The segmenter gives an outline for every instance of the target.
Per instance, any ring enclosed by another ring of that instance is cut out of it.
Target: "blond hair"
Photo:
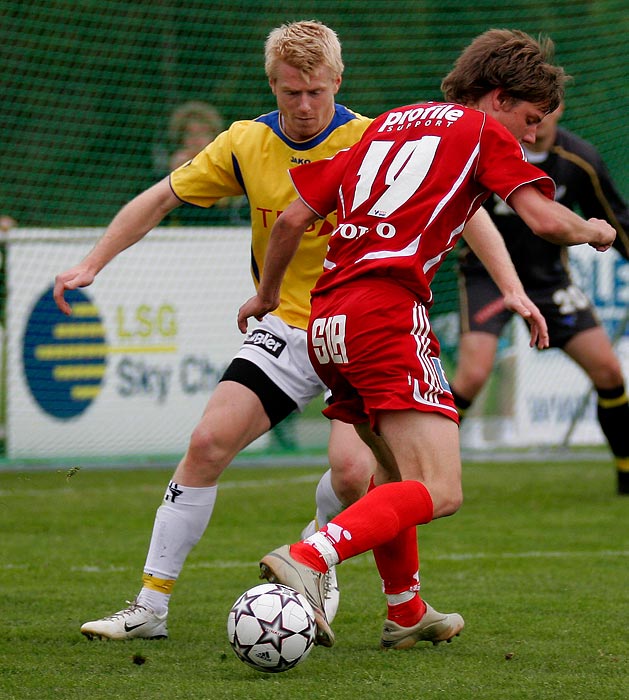
[[[334,31],[325,25],[315,20],[309,20],[285,24],[272,30],[268,36],[265,45],[265,71],[270,80],[276,78],[277,64],[282,61],[299,70],[306,77],[321,66],[325,66],[329,68],[334,77],[341,76],[344,69],[341,53],[341,45],[337,35]]]

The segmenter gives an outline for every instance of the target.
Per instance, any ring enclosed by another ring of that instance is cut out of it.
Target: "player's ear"
[[[342,81],[342,77],[339,75],[335,77],[334,82],[334,94],[336,95],[338,92],[340,88]]]
[[[276,95],[276,79],[274,78],[269,78],[269,85],[271,89],[273,95]]]
[[[516,104],[518,100],[500,88],[496,88],[492,93],[492,107],[498,112],[510,112]]]

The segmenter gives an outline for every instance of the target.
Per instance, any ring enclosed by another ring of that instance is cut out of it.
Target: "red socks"
[[[433,504],[429,493],[422,483],[411,480],[384,484],[367,493],[365,496],[342,512],[320,531],[335,549],[341,561],[388,543],[410,527],[414,531],[414,526],[431,522],[433,515]],[[299,561],[320,571],[326,571],[327,567],[316,550],[308,544],[298,543],[291,546],[291,554]],[[410,533],[404,533],[402,541],[404,553],[409,550]],[[416,553],[417,546],[415,541],[414,549]]]
[[[417,537],[417,528],[413,526],[402,531],[390,541],[373,549],[374,558],[382,581],[385,594],[397,594],[411,590],[419,590],[419,561]]]
[[[417,593],[410,601],[394,605],[388,604],[388,610],[387,619],[396,623],[404,627],[409,627],[413,626],[422,618],[426,611],[426,604]]]
[[[322,573],[326,573],[328,569],[326,562],[315,547],[302,541],[291,545],[289,550],[292,557],[300,563]]]

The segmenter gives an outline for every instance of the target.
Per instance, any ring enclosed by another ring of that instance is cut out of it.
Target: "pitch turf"
[[[295,538],[312,513],[313,492],[320,470],[301,468],[234,468],[225,475],[211,527],[190,557],[172,598],[168,641],[89,642],[77,632],[82,621],[114,612],[136,595],[153,517],[170,473],[166,471],[105,471],[90,469],[0,474],[0,521],[2,568],[0,575],[0,697],[4,700],[125,698],[292,700],[298,699],[399,700],[442,698],[492,700],[597,698],[625,700],[629,694],[629,499],[615,496],[610,464],[577,462],[566,464],[468,464],[464,471],[466,502],[458,515],[420,528],[424,596],[439,610],[457,610],[466,618],[466,630],[451,645],[420,645],[406,652],[379,651],[378,640],[385,609],[379,582],[369,554],[345,563],[339,571],[343,602],[334,625],[338,642],[333,649],[316,648],[302,666],[281,675],[259,674],[238,661],[226,642],[226,614],[239,593],[257,583],[257,558],[271,548]]]

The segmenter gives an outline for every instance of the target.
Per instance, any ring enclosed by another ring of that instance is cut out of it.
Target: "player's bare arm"
[[[247,333],[247,319],[253,317],[260,321],[265,315],[278,307],[280,300],[280,288],[286,270],[298,247],[304,232],[313,222],[321,218],[299,199],[291,203],[273,225],[265,258],[263,272],[256,295],[252,297],[240,307],[237,320],[239,330],[243,333]]]
[[[90,252],[79,264],[56,276],[53,295],[57,306],[66,315],[71,315],[71,308],[64,297],[65,291],[89,286],[94,280],[96,276],[116,255],[137,242],[162,221],[167,214],[181,203],[171,190],[168,177],[143,192],[128,203],[118,212],[103,235]]]
[[[568,246],[582,244],[588,244],[600,252],[606,251],[612,244],[616,236],[616,231],[609,223],[601,219],[591,218],[586,220],[560,203],[548,199],[542,195],[537,188],[531,185],[525,185],[515,190],[508,199],[508,203],[525,222],[534,233],[554,243]]]
[[[516,270],[510,257],[502,236],[494,224],[485,209],[480,208],[464,228],[463,236],[470,247],[481,261],[502,293],[504,302],[506,308],[519,314],[530,324],[530,346],[543,349],[549,346],[549,337],[546,321],[537,307],[530,299],[525,292]]]

